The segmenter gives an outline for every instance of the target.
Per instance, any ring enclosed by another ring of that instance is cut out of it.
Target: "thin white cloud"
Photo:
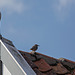
[[[60,17],[63,19],[68,15],[70,10],[71,10],[73,4],[74,6],[75,4],[75,0],[59,0],[55,1],[55,3],[53,5],[55,14]],[[57,15],[57,14],[58,14],[59,15]]]
[[[23,11],[24,9],[24,5],[22,1],[23,0],[0,0],[0,9],[2,10],[6,10],[10,12],[18,12],[19,13]]]
[[[67,8],[71,6],[73,2],[74,4],[75,1],[73,0],[58,0],[57,5],[57,7],[55,7],[59,10],[57,11],[63,11],[61,10],[66,9],[67,11]]]

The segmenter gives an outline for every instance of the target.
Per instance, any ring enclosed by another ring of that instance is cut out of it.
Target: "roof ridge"
[[[36,52],[35,54],[37,54],[45,56],[49,58],[51,58],[57,60],[59,60],[53,57],[49,56]],[[19,50],[18,51],[26,53],[31,54],[31,53]]]

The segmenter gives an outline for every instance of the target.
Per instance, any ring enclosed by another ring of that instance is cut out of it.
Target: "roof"
[[[19,51],[24,58],[36,73],[38,75],[75,75],[75,62],[69,60],[64,58],[57,59],[52,57],[47,56],[43,54],[39,53],[36,52],[34,55],[30,53],[19,50]]]
[[[17,51],[20,53],[30,66],[37,75],[75,75],[75,62],[64,58],[57,59],[43,54],[39,53],[36,52],[35,54],[31,54],[31,53],[19,50]],[[2,38],[2,41],[7,44],[13,47],[15,47],[11,41],[4,38]]]

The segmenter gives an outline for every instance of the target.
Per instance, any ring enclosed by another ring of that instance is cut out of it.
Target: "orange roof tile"
[[[40,70],[38,71],[45,72],[50,71],[51,70],[51,66],[47,64],[45,60],[44,59],[40,59],[40,60],[34,62],[38,68]]]
[[[61,63],[59,63],[55,66],[52,66],[52,69],[58,74],[65,74],[69,72]]]

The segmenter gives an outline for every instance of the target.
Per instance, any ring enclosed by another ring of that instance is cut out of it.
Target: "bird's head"
[[[37,44],[35,44],[35,46],[40,46]]]

